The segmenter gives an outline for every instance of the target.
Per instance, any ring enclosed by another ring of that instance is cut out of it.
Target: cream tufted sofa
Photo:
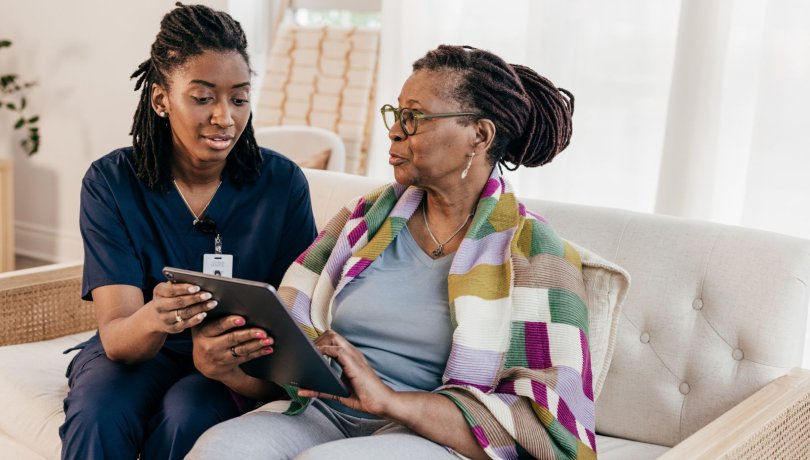
[[[528,207],[544,216],[561,235],[623,266],[634,279],[618,322],[613,360],[597,404],[598,451],[602,459],[785,458],[810,458],[810,371],[799,369],[807,315],[810,275],[810,242],[766,232],[617,210],[529,200]],[[81,264],[65,264],[0,275],[0,306],[4,317],[0,330],[0,376],[0,458],[23,459],[58,458],[60,446],[57,430],[63,419],[61,402],[66,390],[65,367],[71,357],[60,352],[90,335],[95,322],[91,304],[79,300]],[[317,224],[321,226],[347,199],[380,184],[377,180],[331,172],[307,170]]]

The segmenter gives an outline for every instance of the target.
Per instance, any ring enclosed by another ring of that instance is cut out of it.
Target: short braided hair
[[[182,66],[191,58],[202,54],[207,51],[228,52],[238,52],[250,67],[245,34],[239,23],[226,13],[201,5],[184,5],[177,1],[176,7],[161,19],[160,29],[152,46],[149,59],[140,64],[137,70],[129,77],[136,79],[135,91],[141,91],[131,131],[137,175],[151,189],[167,192],[171,183],[171,158],[173,149],[171,128],[168,121],[158,116],[151,107],[151,89],[154,82],[168,89],[168,77],[173,71]],[[262,160],[254,134],[251,115],[244,131],[229,154],[223,174],[231,178],[237,186],[254,180],[258,177]]]
[[[569,145],[572,132],[572,116],[574,109],[574,96],[567,90],[560,88],[528,67],[508,63],[491,52],[470,47],[442,45],[428,53],[413,64],[413,70],[448,71],[458,74],[459,80],[449,95],[462,105],[462,110],[479,113],[479,118],[490,119],[496,127],[496,135],[488,152],[489,161],[494,164],[499,162],[512,171],[521,165],[529,167],[540,166],[551,162],[555,156]]]

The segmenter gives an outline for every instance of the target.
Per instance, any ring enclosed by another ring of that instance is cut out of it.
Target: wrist
[[[232,391],[242,396],[259,401],[268,401],[278,399],[286,395],[286,392],[280,387],[270,382],[247,375],[240,370],[240,374],[232,374],[224,380],[219,381]]]
[[[239,366],[235,366],[226,372],[220,375],[213,375],[208,378],[210,378],[218,381],[225,385],[234,391],[239,392],[239,390],[245,383],[248,377]]]
[[[149,311],[154,309],[154,305],[152,301],[150,301],[141,308],[137,310],[134,314],[130,316],[130,319],[135,320],[141,327],[146,329],[149,336],[152,337],[167,337],[166,325],[161,321],[159,316],[156,311]]]
[[[391,390],[388,396],[383,399],[379,413],[377,415],[388,420],[401,421],[405,420],[407,412],[408,406],[405,401],[407,398],[407,393],[402,393]]]

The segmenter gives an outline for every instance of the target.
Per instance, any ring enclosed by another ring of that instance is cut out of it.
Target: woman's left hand
[[[199,372],[208,378],[222,382],[230,386],[233,382],[242,380],[245,375],[239,365],[252,359],[272,353],[273,339],[262,329],[249,327],[245,327],[245,319],[239,316],[233,315],[214,320],[192,328],[193,360],[195,366]]]
[[[342,379],[349,385],[350,397],[342,397],[299,388],[298,395],[304,397],[327,399],[333,399],[355,410],[366,412],[374,415],[383,416],[387,407],[395,396],[396,392],[386,385],[369,365],[364,355],[344,338],[332,330],[327,330],[313,342],[321,353],[337,360],[343,370]]]

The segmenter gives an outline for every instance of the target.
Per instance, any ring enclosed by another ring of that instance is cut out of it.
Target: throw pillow
[[[318,169],[325,170],[327,166],[329,158],[331,154],[331,149],[327,149],[323,151],[305,158],[301,158],[295,162],[302,168]]]
[[[607,375],[612,358],[615,344],[621,308],[630,285],[630,276],[624,269],[589,250],[568,241],[581,256],[588,307],[589,343],[592,367],[594,400],[598,398]]]

